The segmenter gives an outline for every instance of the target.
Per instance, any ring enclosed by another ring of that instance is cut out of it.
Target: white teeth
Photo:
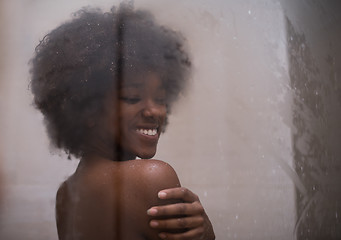
[[[137,129],[136,131],[142,134],[151,136],[155,136],[157,133],[157,129]]]

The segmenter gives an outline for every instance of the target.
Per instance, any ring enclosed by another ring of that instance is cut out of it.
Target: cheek
[[[164,129],[168,124],[168,117],[165,113],[165,115],[163,119],[163,125],[162,123]]]
[[[131,128],[132,127],[135,120],[138,116],[138,110],[134,107],[130,106],[122,105],[120,109],[120,115],[118,119],[121,130],[122,129],[126,130]]]
[[[165,111],[161,118],[160,117],[161,121],[161,125],[162,123],[161,130],[162,133],[165,132],[165,130],[168,124],[168,112],[166,108]]]
[[[168,106],[165,106],[163,110],[162,117],[163,115],[163,119],[167,119],[169,114],[171,110]]]

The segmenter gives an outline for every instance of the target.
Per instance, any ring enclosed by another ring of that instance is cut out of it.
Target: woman
[[[184,39],[177,33],[155,23],[153,18],[147,11],[135,11],[130,5],[123,4],[117,9],[113,9],[108,13],[103,13],[97,9],[84,9],[77,13],[73,20],[62,25],[49,33],[37,47],[35,55],[31,62],[32,81],[31,86],[36,107],[43,113],[50,138],[55,146],[64,150],[69,154],[81,159],[76,172],[63,183],[57,192],[56,205],[56,214],[59,239],[215,239],[212,226],[197,196],[189,190],[181,187],[175,171],[165,162],[154,160],[135,160],[136,158],[149,159],[155,155],[158,140],[166,125],[171,106],[183,89],[189,74],[191,64],[184,47]]]

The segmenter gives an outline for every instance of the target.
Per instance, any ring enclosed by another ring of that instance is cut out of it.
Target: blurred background
[[[176,170],[182,184],[198,194],[213,224],[217,239],[341,239],[341,233],[341,126],[341,40],[341,5],[339,1],[296,0],[215,0],[211,1],[197,0],[134,0],[135,7],[151,10],[158,22],[182,32],[188,41],[193,59],[194,71],[189,92],[179,100],[172,113],[167,131],[161,138],[156,158],[170,163]],[[0,239],[13,240],[21,239],[36,240],[57,239],[54,211],[55,195],[60,183],[73,173],[78,163],[76,159],[68,160],[66,155],[50,148],[44,127],[42,115],[32,107],[32,96],[29,89],[30,76],[28,63],[34,52],[34,48],[48,32],[72,17],[72,13],[85,6],[97,6],[108,12],[112,5],[120,4],[118,0],[59,0],[1,0],[0,5],[0,228]]]

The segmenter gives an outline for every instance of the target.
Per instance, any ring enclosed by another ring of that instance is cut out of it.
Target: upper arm
[[[144,200],[141,209],[143,216],[141,220],[142,231],[143,231],[147,239],[159,239],[157,234],[161,231],[153,229],[149,226],[149,223],[152,218],[147,215],[146,211],[150,208],[154,206],[164,205],[171,204],[178,202],[177,200],[162,200],[158,198],[158,192],[165,189],[171,188],[180,187],[180,183],[177,175],[173,168],[168,164],[164,162],[155,160],[145,160],[148,161],[143,167],[141,172],[142,176],[140,176],[140,184],[143,190],[141,194]]]
[[[175,171],[169,164],[162,161],[156,160],[147,160],[148,162],[143,168],[142,172],[144,181],[144,183],[151,199],[149,200],[154,200],[154,196],[158,197],[157,196],[157,193],[161,190],[165,189],[170,188],[180,187],[180,182],[177,175]]]

